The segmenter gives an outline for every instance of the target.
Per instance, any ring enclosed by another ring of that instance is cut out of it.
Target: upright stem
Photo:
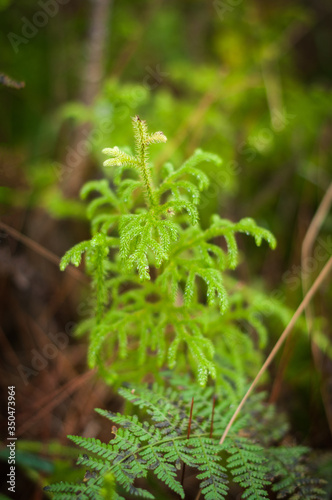
[[[194,398],[193,396],[191,403],[190,415],[188,425],[187,435],[187,439],[189,439],[191,430],[192,419],[194,402]],[[181,481],[181,485],[183,486],[185,471],[185,464],[183,461],[182,466]]]
[[[137,147],[137,158],[139,162],[139,166],[141,177],[145,187],[146,195],[147,200],[150,207],[156,206],[156,203],[154,193],[154,188],[150,169],[148,165],[148,152],[147,133],[146,124],[137,116],[134,120],[137,124],[137,128],[139,135]]]

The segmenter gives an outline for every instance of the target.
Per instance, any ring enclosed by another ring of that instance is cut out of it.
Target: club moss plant
[[[233,222],[214,214],[207,229],[200,226],[198,209],[201,191],[209,185],[208,177],[198,166],[213,162],[222,169],[222,161],[217,155],[198,150],[178,169],[168,162],[159,173],[149,162],[149,149],[152,144],[167,142],[163,132],[149,134],[146,123],[137,116],[133,119],[135,154],[114,147],[103,151],[109,158],[103,164],[113,171],[112,182],[105,179],[88,182],[82,189],[82,198],[90,198],[87,211],[91,224],[91,239],[77,244],[65,254],[61,262],[62,270],[71,263],[78,267],[84,253],[86,269],[91,278],[93,294],[91,299],[92,313],[77,328],[77,334],[89,333],[88,361],[91,368],[97,366],[102,377],[116,388],[127,403],[126,414],[97,409],[100,415],[111,421],[109,444],[96,439],[74,436],[68,437],[85,452],[78,457],[78,464],[87,468],[83,482],[76,483],[64,481],[44,488],[56,499],[122,500],[133,497],[148,498],[186,498],[184,479],[186,467],[195,472],[197,499],[222,500],[238,494],[250,500],[277,498],[316,500],[325,498],[321,481],[314,478],[306,461],[309,450],[300,446],[286,447],[282,442],[289,429],[283,415],[275,412],[273,405],[264,405],[264,393],[259,393],[248,401],[245,412],[237,420],[221,446],[220,439],[233,413],[233,407],[241,398],[252,372],[256,370],[268,335],[264,318],[275,312],[286,324],[289,318],[287,309],[265,295],[240,284],[226,272],[235,269],[240,258],[235,233],[251,234],[258,246],[265,239],[273,249],[276,244],[273,235],[248,218]],[[145,378],[155,383],[143,384]]]

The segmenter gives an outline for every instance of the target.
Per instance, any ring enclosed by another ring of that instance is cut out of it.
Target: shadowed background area
[[[163,130],[169,142],[151,151],[151,158],[159,168],[170,158],[177,166],[198,147],[222,156],[224,169],[205,169],[212,184],[202,195],[200,217],[203,228],[214,212],[234,221],[249,216],[274,233],[279,245],[273,253],[266,248],[254,249],[251,240],[239,238],[239,245],[245,259],[235,274],[239,281],[252,282],[295,309],[332,252],[331,182],[332,102],[332,3],[328,0],[293,2],[228,0],[140,1],[95,0],[87,3],[76,0],[0,0],[1,49],[0,78],[0,341],[2,408],[0,426],[4,445],[7,431],[7,385],[16,386],[17,467],[17,498],[48,499],[42,488],[44,477],[61,480],[76,455],[68,444],[67,434],[93,436],[108,441],[112,435],[92,409],[99,407],[120,411],[123,401],[86,366],[86,339],[76,339],[72,331],[88,310],[88,280],[82,267],[59,272],[59,259],[70,246],[89,237],[89,226],[79,192],[85,180],[102,178],[102,148],[132,144],[131,117],[137,115],[148,122],[150,130]],[[290,337],[276,363],[271,368],[270,398],[289,413],[294,440],[331,453],[332,431],[331,287],[327,279],[308,312],[308,335]],[[310,334],[314,323],[321,330],[321,343],[313,343]],[[280,334],[280,325],[271,323],[271,346]],[[0,452],[4,474],[7,470],[5,447]],[[8,496],[5,483],[0,491]]]

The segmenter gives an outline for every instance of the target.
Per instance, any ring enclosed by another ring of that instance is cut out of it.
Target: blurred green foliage
[[[0,123],[0,216],[21,212],[47,211],[51,218],[84,220],[84,205],[64,195],[61,181],[72,157],[76,158],[72,138],[78,126],[88,122],[90,126],[84,142],[89,164],[89,179],[111,176],[108,169],[101,173],[102,148],[117,145],[121,148],[128,144],[128,119],[137,114],[146,120],[152,130],[162,129],[166,136],[174,138],[163,151],[152,152],[151,158],[159,167],[171,157],[177,167],[198,147],[222,156],[224,163],[223,172],[212,166],[206,172],[210,179],[210,187],[203,196],[200,216],[204,229],[214,211],[235,221],[245,216],[254,217],[258,224],[270,229],[277,236],[278,248],[272,256],[263,248],[252,252],[253,244],[241,237],[239,245],[245,259],[236,276],[236,280],[255,280],[261,289],[263,280],[289,306],[296,306],[302,298],[300,280],[290,281],[288,271],[294,279],[300,277],[293,265],[300,265],[301,246],[305,232],[331,180],[332,101],[331,96],[332,58],[331,2],[327,0],[300,2],[240,2],[187,0],[183,2],[169,1],[113,1],[110,10],[104,66],[104,77],[97,96],[91,106],[84,105],[81,98],[82,74],[87,62],[87,39],[92,4],[73,0],[59,6],[58,12],[15,50],[8,36],[11,32],[22,38],[24,26],[43,8],[31,0],[0,0],[1,27],[0,34],[1,58],[0,71],[17,81],[25,81],[25,88],[17,89],[0,85],[1,118]],[[310,397],[320,422],[325,422],[319,391],[320,376],[313,374],[309,339],[304,335],[294,341],[289,364],[285,372],[286,397],[296,394],[291,407],[296,425],[300,420],[299,437],[308,437],[311,417],[303,411]],[[328,352],[331,345],[326,333],[331,322],[331,289],[320,302],[320,313],[326,317],[320,323],[320,344]],[[329,241],[332,227],[332,217],[328,214],[320,234],[324,241]],[[280,334],[280,324],[270,319],[272,336]],[[313,272],[313,278],[324,264],[320,261]]]

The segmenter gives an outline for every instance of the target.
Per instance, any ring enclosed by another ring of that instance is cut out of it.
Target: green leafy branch
[[[82,321],[77,330],[80,334],[88,332],[90,336],[88,359],[90,367],[98,366],[105,379],[112,383],[122,373],[132,373],[122,360],[130,359],[136,368],[144,367],[156,373],[166,362],[171,367],[181,366],[187,370],[190,365],[201,385],[206,385],[209,376],[216,378],[215,345],[219,340],[217,321],[221,321],[220,314],[226,315],[232,300],[225,284],[224,271],[235,268],[239,260],[236,233],[244,233],[253,236],[258,246],[265,239],[273,249],[276,243],[272,234],[249,218],[233,222],[214,216],[209,227],[203,230],[199,223],[198,209],[200,192],[208,186],[208,177],[198,166],[205,162],[212,162],[222,168],[222,161],[217,155],[198,150],[177,170],[169,162],[163,167],[159,184],[153,179],[154,171],[148,160],[150,145],[165,142],[166,138],[161,131],[149,135],[146,123],[137,116],[133,119],[135,154],[129,154],[116,147],[103,150],[110,157],[103,165],[113,168],[114,182],[103,179],[88,182],[82,189],[81,196],[88,200],[87,215],[91,222],[92,239],[77,244],[64,255],[60,266],[62,270],[70,263],[78,267],[84,253],[87,271],[92,279],[92,318]],[[223,335],[233,332],[234,337],[238,336],[236,325],[239,319],[234,317],[233,326],[228,325]],[[263,335],[262,323],[252,316],[249,321]],[[219,238],[225,239],[227,250],[221,249]],[[226,376],[227,368],[225,364],[222,370]],[[118,368],[119,359],[123,368]]]
[[[126,415],[98,409],[99,414],[111,421],[113,439],[108,443],[102,443],[99,439],[68,436],[74,443],[84,450],[77,463],[87,468],[86,481],[80,484],[60,483],[46,488],[54,494],[54,499],[72,498],[79,493],[81,499],[105,499],[105,480],[108,485],[107,494],[117,500],[124,500],[126,493],[143,498],[155,498],[153,493],[136,485],[136,479],[144,478],[148,481],[151,474],[184,499],[185,491],[180,477],[183,464],[195,469],[202,496],[207,500],[226,500],[232,481],[242,488],[242,498],[261,500],[268,498],[268,487],[282,495],[286,494],[295,499],[298,492],[305,493],[305,498],[320,500],[324,498],[322,482],[309,476],[302,459],[307,450],[301,447],[282,448],[280,457],[278,448],[259,444],[244,436],[242,430],[247,428],[251,418],[259,414],[264,418],[264,407],[259,399],[253,400],[245,417],[240,418],[222,447],[218,443],[218,436],[227,423],[230,413],[227,401],[221,399],[217,401],[213,415],[207,403],[211,394],[210,389],[199,390],[193,385],[181,384],[185,396],[195,393],[194,413],[188,417],[188,401],[179,395],[179,387],[164,389],[154,384],[153,391],[143,387],[121,389],[120,394],[138,409],[135,415]],[[190,434],[188,438],[188,425],[190,421]]]

